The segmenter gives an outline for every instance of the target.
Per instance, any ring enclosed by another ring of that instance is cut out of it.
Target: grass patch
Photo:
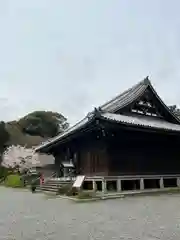
[[[20,176],[17,174],[12,174],[8,176],[7,177],[4,183],[5,186],[10,187],[16,188],[21,187],[21,188],[23,187],[23,183]]]

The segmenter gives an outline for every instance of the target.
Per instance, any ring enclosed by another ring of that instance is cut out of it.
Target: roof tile
[[[146,116],[137,116],[139,117],[131,116],[124,116],[126,115],[108,113],[104,113],[100,116],[103,118],[109,121],[114,121],[120,123],[124,123],[126,124],[139,126],[148,127],[156,129],[161,129],[175,131],[180,131],[180,125],[167,122],[167,121],[150,117],[149,118]]]

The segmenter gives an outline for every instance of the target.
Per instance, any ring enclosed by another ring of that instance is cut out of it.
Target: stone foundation
[[[144,190],[151,189],[155,189],[176,188],[180,188],[180,175],[147,175],[143,176],[110,176],[106,177],[100,176],[86,177],[85,179],[85,183],[88,182],[92,184],[83,184],[86,185],[86,190],[102,191],[103,193],[112,192],[134,191]]]

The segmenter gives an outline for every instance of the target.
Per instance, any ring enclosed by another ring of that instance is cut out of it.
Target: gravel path
[[[180,195],[170,195],[139,197],[135,197],[97,202],[85,203],[75,203],[65,199],[53,198],[48,198],[41,194],[33,194],[30,192],[22,190],[13,190],[0,187],[0,240],[58,240],[91,240],[95,239],[100,240],[119,240],[126,239],[155,240],[159,239],[170,240],[180,240]]]

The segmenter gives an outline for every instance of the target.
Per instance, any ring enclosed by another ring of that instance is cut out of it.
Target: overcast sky
[[[158,0],[145,1],[141,0],[23,0],[0,0],[0,112],[1,120],[14,120],[34,110],[51,110],[60,112],[68,118],[69,122],[73,123],[82,117],[96,106],[101,105],[115,95],[141,80],[148,75],[158,92],[167,104],[180,104],[180,17],[179,13],[180,1]]]

